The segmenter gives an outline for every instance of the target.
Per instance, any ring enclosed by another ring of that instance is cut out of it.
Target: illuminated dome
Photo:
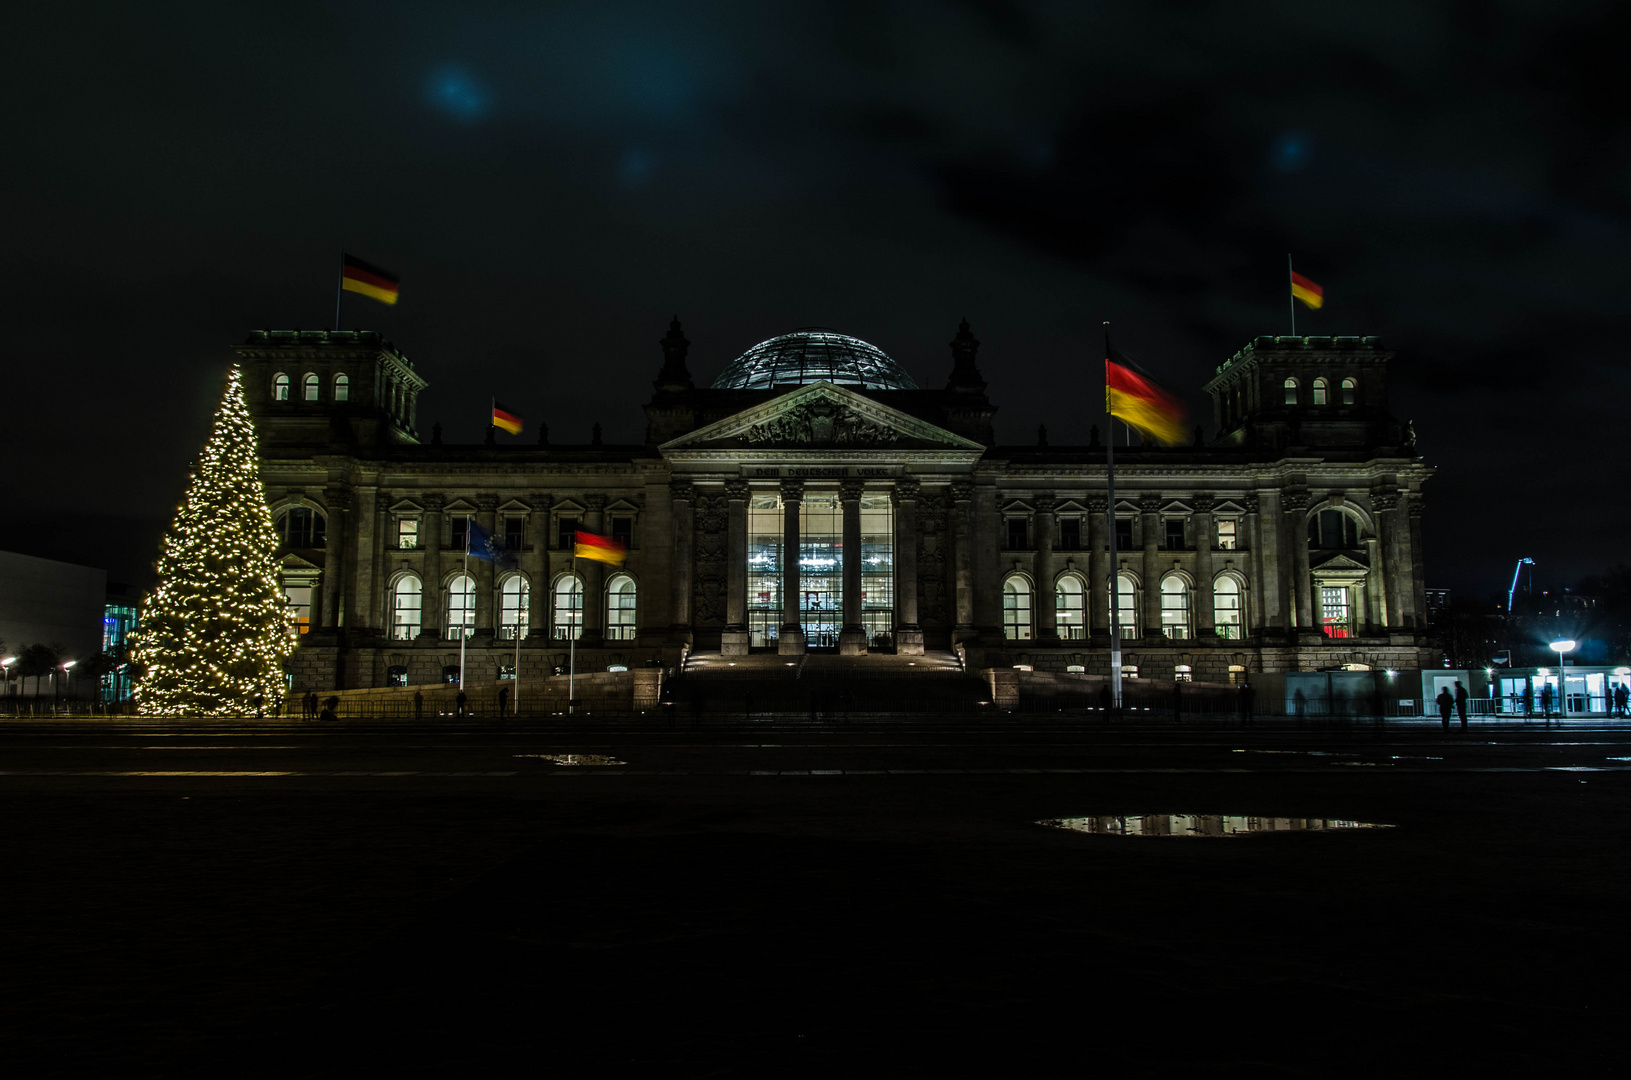
[[[919,389],[903,368],[875,346],[859,339],[822,328],[805,328],[758,343],[734,361],[711,383],[715,389],[758,389],[809,384],[821,381],[880,390]]]

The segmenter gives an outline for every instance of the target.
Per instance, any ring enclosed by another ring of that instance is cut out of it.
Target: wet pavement
[[[1618,1065],[1626,951],[1619,923],[1631,894],[1624,853],[1631,836],[1631,729],[1610,723],[1442,731],[1436,723],[1330,728],[1072,724],[1037,720],[927,730],[880,724],[846,730],[495,725],[382,731],[341,725],[0,724],[0,918],[0,1042],[18,1074],[339,1076],[365,1072],[547,1070],[569,1076],[1323,1076],[1475,1071],[1536,1076],[1604,1072]]]

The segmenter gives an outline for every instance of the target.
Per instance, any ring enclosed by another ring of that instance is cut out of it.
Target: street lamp
[[[1550,648],[1557,652],[1559,656],[1559,692],[1560,718],[1567,719],[1567,697],[1565,655],[1564,654],[1576,648],[1576,642],[1571,639],[1563,639],[1559,638],[1550,644]]]
[[[72,701],[71,684],[71,670],[77,662],[76,660],[69,660],[62,663],[62,667],[67,677],[70,701],[70,710]]]

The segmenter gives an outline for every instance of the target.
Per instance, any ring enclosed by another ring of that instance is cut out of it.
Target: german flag
[[[617,566],[622,565],[626,558],[626,549],[623,544],[609,537],[579,530],[575,530],[574,556],[607,563]]]
[[[342,289],[362,294],[387,305],[393,305],[397,302],[399,289],[399,278],[379,268],[347,254],[342,254]]]
[[[1186,410],[1180,401],[1136,369],[1136,365],[1111,347],[1107,333],[1105,363],[1107,412],[1143,435],[1171,445],[1183,443],[1185,436]]]
[[[519,435],[523,429],[523,421],[519,415],[494,402],[492,409],[492,426],[504,430],[513,435]]]
[[[1290,275],[1291,281],[1291,293],[1294,298],[1301,301],[1311,309],[1320,309],[1323,304],[1323,288],[1303,275],[1292,271]]]

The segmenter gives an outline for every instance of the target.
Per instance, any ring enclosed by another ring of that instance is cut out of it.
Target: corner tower
[[[255,330],[236,350],[242,362],[247,401],[263,445],[311,447],[336,446],[385,446],[418,443],[415,421],[417,396],[427,385],[408,358],[374,331],[343,331]]]
[[[1281,450],[1293,449],[1354,450],[1407,449],[1412,440],[1405,428],[1388,411],[1387,364],[1394,356],[1374,336],[1302,337],[1258,336],[1221,365],[1204,388],[1213,399],[1219,444]]]

